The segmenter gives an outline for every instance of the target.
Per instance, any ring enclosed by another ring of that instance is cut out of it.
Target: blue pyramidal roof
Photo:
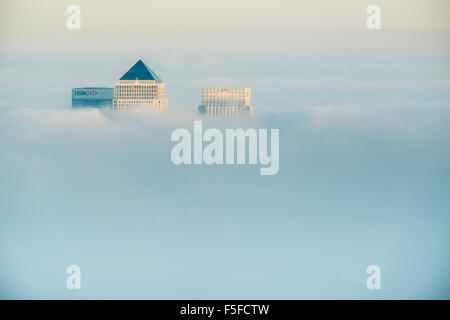
[[[154,80],[159,83],[163,81],[141,60],[139,60],[136,64],[123,75],[120,79],[121,80]]]

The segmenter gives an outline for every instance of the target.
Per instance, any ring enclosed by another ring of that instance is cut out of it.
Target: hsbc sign
[[[97,91],[93,90],[89,91],[82,90],[84,91],[76,91],[75,90],[74,95],[79,96],[93,96],[97,95]]]
[[[217,95],[220,97],[229,97],[230,95],[230,90],[226,89],[222,89],[220,93]]]

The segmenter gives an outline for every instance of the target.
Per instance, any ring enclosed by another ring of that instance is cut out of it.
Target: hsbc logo
[[[227,89],[222,89],[220,93],[217,95],[220,97],[229,97],[230,95],[230,91]]]
[[[93,96],[97,95],[97,91],[93,90],[91,91],[76,91],[75,90],[74,95],[81,96]]]

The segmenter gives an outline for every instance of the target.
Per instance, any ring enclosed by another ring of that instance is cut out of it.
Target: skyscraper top
[[[120,79],[121,80],[154,80],[158,83],[162,83],[162,80],[140,59],[136,64],[123,75]]]

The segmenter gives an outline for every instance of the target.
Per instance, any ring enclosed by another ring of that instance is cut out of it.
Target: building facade
[[[97,108],[104,107],[111,107],[113,102],[114,94],[114,88],[98,87],[81,87],[77,88],[72,88],[72,108],[89,107],[93,107]]]
[[[136,106],[149,106],[161,110],[166,110],[168,106],[168,101],[166,97],[165,85],[162,81],[146,64],[139,60],[131,69],[120,78],[114,89],[113,109],[115,110],[130,109]]]
[[[253,115],[253,107],[251,104],[251,88],[202,88],[202,102],[199,107],[199,111],[210,116],[226,116]]]

